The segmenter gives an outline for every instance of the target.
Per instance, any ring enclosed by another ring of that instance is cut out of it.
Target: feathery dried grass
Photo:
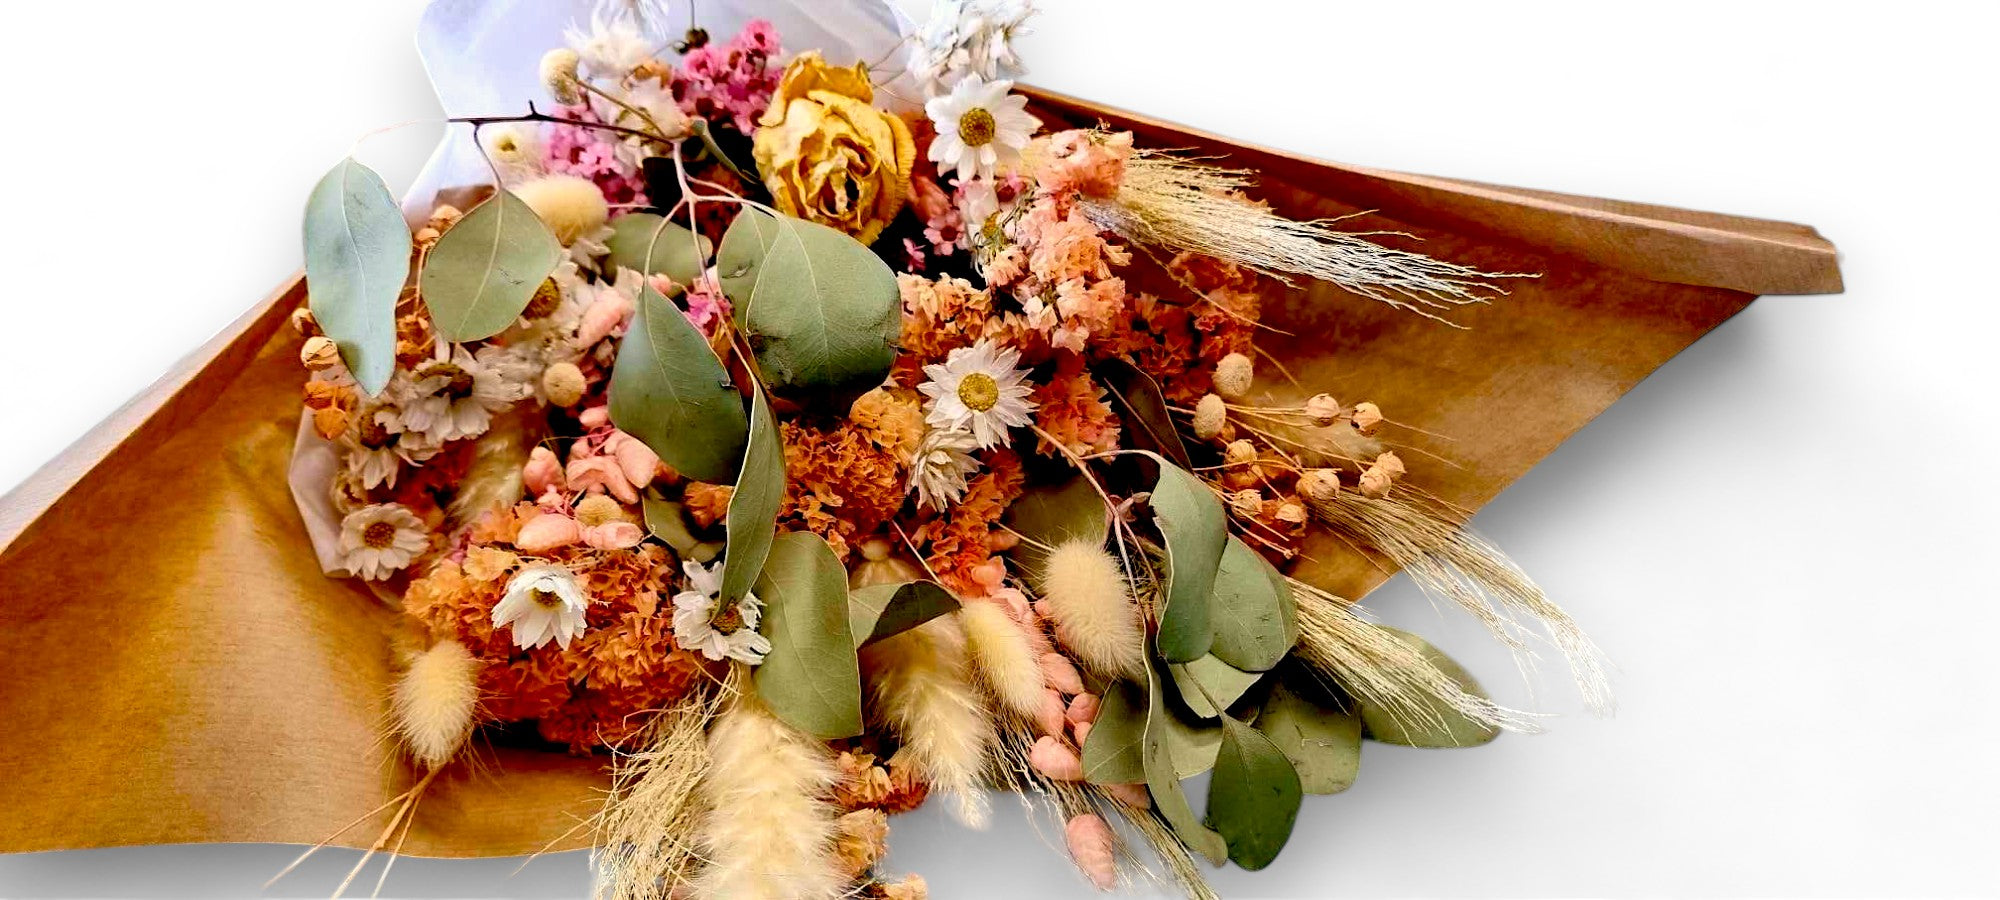
[[[902,749],[934,791],[953,798],[956,817],[969,827],[984,828],[989,807],[982,786],[996,741],[995,716],[971,674],[964,634],[956,615],[946,615],[862,649],[861,663],[875,720],[885,723],[902,739]]]
[[[1036,651],[1025,629],[998,603],[986,600],[971,600],[962,605],[959,616],[971,658],[984,683],[998,704],[1017,715],[1030,718],[1036,715],[1044,701],[1046,682]]]
[[[475,440],[472,461],[458,483],[457,492],[449,508],[448,517],[453,527],[469,525],[491,509],[511,505],[522,497],[523,470],[541,435],[535,432],[545,427],[542,413],[533,403],[517,403],[493,417],[487,431]]]
[[[428,770],[439,769],[449,762],[472,734],[479,695],[478,674],[481,664],[461,643],[447,639],[414,656],[393,689],[392,702],[395,730],[414,759]]]
[[[1414,252],[1383,247],[1369,238],[1389,235],[1412,237],[1398,232],[1350,232],[1333,227],[1342,219],[1294,221],[1236,197],[1253,184],[1252,172],[1217,167],[1167,153],[1141,149],[1127,161],[1122,185],[1115,199],[1082,197],[1080,206],[1096,224],[1133,241],[1178,251],[1189,251],[1239,264],[1289,284],[1296,275],[1329,282],[1362,296],[1450,324],[1438,313],[1506,295],[1493,279],[1535,276],[1515,273],[1491,273]]]
[[[1048,553],[1044,566],[1043,595],[1039,607],[1052,623],[1058,640],[1084,665],[1106,675],[1136,680],[1145,677],[1145,633],[1140,611],[1130,595],[1123,568],[1099,543],[1078,538],[1060,543]]]
[[[1342,492],[1329,500],[1309,503],[1314,514],[1323,522],[1380,553],[1405,570],[1426,593],[1448,599],[1479,619],[1498,639],[1513,649],[1524,674],[1530,674],[1534,666],[1533,639],[1544,638],[1561,652],[1587,705],[1595,714],[1608,715],[1616,708],[1600,651],[1569,614],[1558,606],[1523,572],[1491,544],[1443,516],[1434,504],[1394,496],[1378,499]]]
[[[1445,726],[1437,702],[1480,724],[1515,732],[1534,733],[1542,730],[1531,714],[1507,708],[1463,689],[1452,676],[1436,666],[1417,648],[1361,617],[1358,608],[1338,597],[1293,579],[1287,579],[1292,588],[1301,637],[1296,652],[1307,664],[1360,701],[1378,707],[1399,721],[1433,727]]]
[[[735,702],[712,723],[707,740],[708,763],[697,790],[704,808],[695,839],[703,861],[693,878],[694,895],[704,897],[784,900],[832,900],[845,894],[848,883],[834,850],[838,809],[829,799],[838,776],[832,753],[824,743],[780,721],[754,692],[748,679],[739,677]]]
[[[697,690],[657,715],[638,738],[639,751],[617,753],[610,792],[595,821],[597,882],[594,894],[600,900],[669,900],[676,888],[690,885],[700,860],[694,837],[705,808],[697,788],[710,762],[706,729],[734,694],[736,670],[731,669],[731,678],[718,688]]]

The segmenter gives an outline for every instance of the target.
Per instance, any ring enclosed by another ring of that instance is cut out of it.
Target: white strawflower
[[[754,596],[747,594],[732,607],[718,615],[719,595],[721,588],[721,563],[708,566],[689,560],[682,564],[690,589],[675,595],[673,622],[676,644],[682,649],[700,652],[710,660],[733,659],[752,665],[760,664],[771,648],[770,640],[757,632],[761,614],[761,604]]]
[[[589,601],[570,570],[560,565],[544,564],[527,567],[510,579],[503,599],[493,608],[491,621],[494,628],[511,628],[515,645],[523,650],[537,648],[553,640],[564,649],[585,630],[585,611]]]
[[[917,33],[909,64],[910,71],[930,95],[968,73],[991,79],[1003,74],[1018,74],[1018,59],[1011,45],[1013,39],[1028,32],[1023,25],[1036,10],[1030,0],[936,0],[922,30]]]
[[[968,486],[968,477],[979,469],[979,462],[969,452],[977,448],[977,440],[967,431],[932,428],[927,431],[912,457],[909,490],[917,494],[920,503],[941,511],[962,497]]]
[[[414,374],[413,397],[403,405],[403,423],[406,428],[436,443],[479,436],[489,428],[492,415],[527,395],[522,384],[510,380],[498,369],[481,362],[461,346],[455,348],[450,361],[431,360],[419,366]]]
[[[430,545],[428,529],[410,510],[399,504],[390,503],[365,506],[345,516],[342,522],[339,544],[344,569],[365,580],[383,580],[406,567]]]
[[[652,30],[652,23],[666,21],[665,4],[643,0],[601,0],[595,6],[587,30],[573,25],[565,29],[565,40],[580,59],[585,74],[595,78],[621,79],[652,58],[657,47],[663,43]]]
[[[1011,94],[1012,80],[987,81],[976,74],[959,80],[950,93],[927,101],[925,108],[937,131],[928,156],[942,171],[955,166],[960,180],[992,175],[999,166],[1015,164],[1041,121],[1025,111],[1026,97]]]
[[[1033,388],[1023,383],[1027,371],[1016,368],[1020,352],[1011,348],[1002,348],[989,339],[982,339],[972,347],[953,349],[944,364],[925,365],[924,370],[930,380],[918,387],[928,397],[926,422],[933,428],[971,432],[978,446],[986,449],[1004,442],[1007,428],[1029,424],[1035,404],[1027,399]]]

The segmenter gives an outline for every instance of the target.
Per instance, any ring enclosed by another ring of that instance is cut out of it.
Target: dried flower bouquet
[[[984,823],[990,788],[1015,790],[1059,821],[1072,862],[1096,889],[1150,877],[1210,897],[1197,860],[1261,869],[1284,847],[1305,794],[1334,794],[1354,783],[1363,740],[1457,748],[1536,728],[1534,716],[1493,703],[1466,671],[1420,637],[1376,624],[1350,600],[1397,568],[1474,616],[1519,653],[1553,645],[1593,709],[1612,706],[1598,653],[1576,623],[1490,545],[1459,528],[1470,494],[1450,489],[1452,460],[1389,403],[1335,395],[1294,307],[1309,287],[1318,313],[1381,330],[1452,329],[1541,274],[1479,265],[1344,214],[1288,215],[1292,197],[1152,124],[1016,87],[1013,41],[1032,13],[1026,0],[945,0],[908,40],[902,72],[795,46],[763,20],[727,34],[667,34],[663,9],[612,4],[571,28],[536,73],[548,96],[520,114],[467,117],[490,184],[440,193],[409,217],[376,174],[348,158],[313,189],[304,218],[309,301],[291,312],[306,375],[291,483],[324,572],[367,587],[398,616],[390,731],[420,777],[375,814],[361,845],[397,853],[434,781],[478,764],[479,737],[609,760],[613,789],[592,819],[600,894],[615,898],[925,896],[922,877],[882,871],[890,816],[936,797],[968,826]],[[1423,397],[1432,386],[1417,378],[1347,388]],[[1207,772],[1207,797],[1189,797],[1182,779]]]

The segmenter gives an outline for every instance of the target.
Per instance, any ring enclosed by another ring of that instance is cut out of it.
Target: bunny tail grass
[[[973,678],[965,640],[957,615],[946,615],[864,648],[860,657],[874,717],[895,731],[918,771],[936,791],[954,800],[956,817],[968,827],[982,828],[989,810],[982,785],[996,740],[994,714]]]
[[[1433,504],[1395,497],[1374,499],[1342,491],[1327,501],[1310,503],[1313,512],[1322,522],[1379,553],[1409,573],[1424,592],[1451,600],[1478,619],[1500,640],[1514,650],[1525,674],[1533,669],[1532,639],[1544,637],[1522,619],[1539,624],[1547,639],[1564,655],[1580,693],[1593,713],[1607,716],[1616,709],[1602,654],[1569,614],[1553,603],[1531,579],[1491,544],[1443,516]]]
[[[597,900],[665,900],[690,885],[699,860],[694,833],[705,809],[698,787],[710,761],[706,730],[733,692],[732,683],[717,689],[698,690],[657,715],[640,736],[637,750],[616,755],[610,793],[596,821]]]
[[[1239,194],[1254,183],[1249,172],[1216,167],[1158,151],[1137,150],[1127,161],[1122,185],[1115,199],[1081,197],[1081,208],[1096,224],[1133,241],[1177,252],[1188,251],[1232,262],[1291,284],[1294,276],[1332,283],[1355,294],[1444,322],[1440,312],[1487,301],[1506,294],[1492,280],[1535,276],[1511,273],[1491,273],[1413,252],[1385,247],[1369,239],[1398,232],[1347,232],[1334,227],[1339,220],[1295,221],[1243,200]]]
[[[1398,720],[1428,726],[1443,726],[1438,703],[1476,722],[1499,729],[1525,733],[1540,732],[1540,726],[1530,714],[1505,707],[1465,690],[1453,677],[1428,659],[1420,648],[1362,618],[1347,601],[1290,578],[1301,636],[1297,651],[1308,665],[1362,702],[1379,707]]]
[[[790,900],[833,900],[845,894],[850,884],[835,853],[838,810],[829,799],[838,775],[831,750],[822,742],[782,722],[755,693],[748,678],[738,676],[734,703],[714,721],[707,738],[708,764],[697,789],[703,809],[695,846],[703,862],[693,879],[693,896],[708,898],[786,898]]]
[[[449,520],[454,527],[469,525],[490,510],[511,505],[520,499],[523,491],[523,470],[533,449],[544,435],[540,433],[542,413],[533,403],[519,403],[494,416],[487,431],[475,440],[472,459],[449,509]]]

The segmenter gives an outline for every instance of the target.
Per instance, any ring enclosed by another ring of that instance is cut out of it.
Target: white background
[[[1455,753],[1369,746],[1360,784],[1344,796],[1308,799],[1291,846],[1267,872],[1215,875],[1225,897],[1956,896],[2000,893],[1995,648],[1995,358],[2000,191],[1996,189],[1994,7],[1938,4],[1165,2],[1160,0],[1049,0],[1038,32],[1021,45],[1037,84],[1251,140],[1352,163],[1812,223],[1842,248],[1845,296],[1765,299],[1669,364],[1495,502],[1476,521],[1585,623],[1620,666],[1621,713],[1609,722],[1587,719],[1554,678],[1530,697],[1505,658],[1459,617],[1439,614],[1400,582],[1370,600],[1391,619],[1434,636],[1504,696],[1560,714],[1549,733]],[[9,12],[0,64],[13,107],[0,144],[7,351],[0,354],[0,488],[16,483],[296,269],[299,206],[316,177],[371,128],[438,115],[411,46],[419,0],[20,4]],[[276,847],[137,848],[0,859],[0,896],[251,897],[292,852]],[[929,810],[896,820],[890,866],[924,873],[938,898],[1085,895],[1067,863],[1006,804],[992,835],[968,835]],[[389,895],[562,897],[583,891],[585,862],[571,853],[532,862],[399,862]],[[430,125],[370,140],[360,153],[400,190],[436,139]],[[322,895],[352,857],[331,854],[265,896]],[[173,502],[169,484],[135,502]]]

